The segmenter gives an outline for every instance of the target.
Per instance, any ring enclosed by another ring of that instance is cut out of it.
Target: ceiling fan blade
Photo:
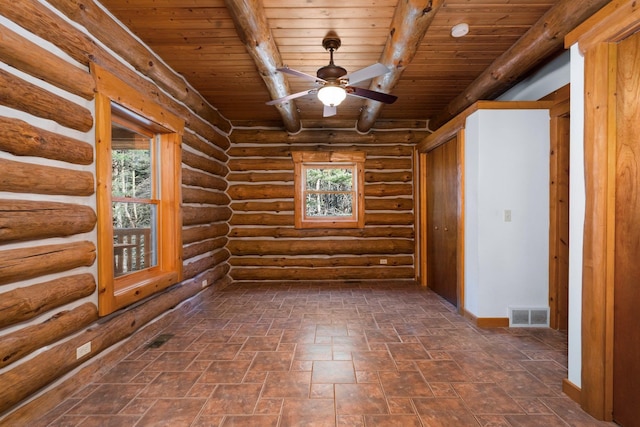
[[[333,116],[337,114],[337,107],[335,106],[328,106],[324,105],[323,112],[323,117],[329,117]]]
[[[384,65],[380,63],[377,63],[372,65],[356,71],[352,73],[348,74],[341,78],[348,80],[349,84],[353,84],[376,77],[390,72],[389,68]]]
[[[369,99],[381,102],[388,104],[392,104],[397,100],[396,96],[380,92],[370,90],[362,88],[356,87],[347,86],[346,89],[348,95]]]
[[[266,105],[274,105],[283,103],[290,100],[304,96],[308,94],[312,94],[317,92],[317,90],[315,89],[309,89],[311,90],[307,90],[300,92],[288,95],[284,97],[266,102]]]
[[[316,82],[326,82],[325,80],[320,78],[316,76],[313,76],[287,67],[284,67],[280,68],[275,69],[280,72],[286,73],[291,75],[309,80]]]

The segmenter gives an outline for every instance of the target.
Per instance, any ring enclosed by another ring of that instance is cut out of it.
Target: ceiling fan
[[[341,45],[340,39],[332,33],[324,38],[322,44],[324,48],[330,52],[330,64],[317,70],[317,75],[313,76],[287,67],[277,68],[278,71],[309,80],[319,84],[319,87],[292,94],[266,103],[268,105],[280,104],[290,100],[310,94],[317,94],[318,99],[324,104],[323,117],[329,117],[337,114],[337,107],[348,95],[377,101],[390,104],[396,101],[398,97],[384,93],[358,87],[351,85],[391,72],[385,65],[378,63],[372,65],[348,74],[346,69],[334,64],[333,54]]]

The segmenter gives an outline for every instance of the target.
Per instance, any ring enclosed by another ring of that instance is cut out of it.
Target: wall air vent
[[[549,308],[513,308],[509,307],[509,327],[549,327]]]

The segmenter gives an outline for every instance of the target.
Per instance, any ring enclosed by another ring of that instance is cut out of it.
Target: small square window
[[[364,228],[364,166],[365,154],[361,152],[292,152],[295,169],[294,178],[296,190],[295,195],[295,228]]]

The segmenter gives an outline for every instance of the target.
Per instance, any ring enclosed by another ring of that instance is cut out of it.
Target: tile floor
[[[234,285],[216,293],[160,334],[172,336],[157,349],[146,345],[129,354],[99,380],[86,385],[39,421],[46,426],[306,426],[407,426],[610,426],[593,420],[560,391],[562,379],[566,377],[567,335],[547,329],[479,329],[454,312],[453,307],[430,291],[409,285],[348,285],[336,286]]]

